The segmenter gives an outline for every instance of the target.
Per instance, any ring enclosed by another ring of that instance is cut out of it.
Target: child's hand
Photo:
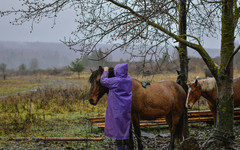
[[[108,67],[104,67],[104,71],[108,71],[109,68]]]

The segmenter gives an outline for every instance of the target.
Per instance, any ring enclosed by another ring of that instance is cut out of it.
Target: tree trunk
[[[222,29],[221,54],[221,64],[219,79],[217,83],[218,85],[217,111],[217,116],[216,129],[215,136],[216,136],[220,133],[221,137],[223,137],[225,145],[226,147],[229,140],[229,143],[233,142],[233,114],[234,105],[233,102],[233,87],[232,89],[233,81],[233,65],[232,61],[229,66],[228,66],[228,62],[234,50],[234,25],[232,21],[233,21],[233,0],[227,0],[223,1],[223,3]],[[225,68],[227,66],[229,68]],[[224,134],[221,133],[223,132]]]
[[[233,133],[233,129],[234,111],[233,113],[234,108],[232,82],[232,78],[229,76],[225,76],[227,77],[222,79],[224,80],[218,82],[218,89],[217,108],[217,113],[216,128],[214,133],[214,137],[224,143],[224,146],[227,146],[232,144],[234,138]]]
[[[229,61],[234,50],[234,35],[233,12],[233,0],[223,0],[222,3],[223,3],[222,12],[222,26],[221,33],[222,37],[221,44],[221,62],[217,77],[216,75],[215,77],[217,82],[218,89],[217,106],[217,113],[216,128],[214,132],[213,137],[214,140],[210,140],[206,145],[208,145],[204,147],[210,148],[208,149],[219,148],[224,147],[230,149],[233,142],[234,137],[233,132],[233,120],[234,116],[233,111],[234,110],[233,91],[232,84],[233,86],[233,60]]]
[[[187,84],[188,74],[188,61],[187,46],[184,44],[180,42],[179,43],[179,49],[178,47],[179,52],[180,68],[180,84],[184,89],[187,94],[188,88]],[[180,0],[179,18],[179,35],[185,40],[187,39],[185,35],[186,35],[186,26],[187,28],[186,21],[186,13],[187,15],[186,6],[186,0]],[[184,108],[184,129],[183,133],[185,138],[189,136],[188,125],[188,121],[187,108]]]

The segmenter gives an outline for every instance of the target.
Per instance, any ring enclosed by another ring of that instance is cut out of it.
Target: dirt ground
[[[3,141],[3,139],[0,143],[0,150],[88,150],[88,149],[92,150],[96,149],[103,150],[107,149],[111,150],[115,150],[116,148],[115,144],[115,140],[106,137],[105,136],[103,141],[95,142],[54,142],[38,141],[40,142],[34,141]],[[150,129],[146,129],[142,130],[142,139],[144,147],[145,150],[164,150],[168,149],[168,147],[170,135],[169,133],[162,133],[156,134],[150,133],[152,128]],[[201,124],[190,125],[190,136],[195,138],[200,146],[211,136],[213,130],[213,126],[201,123]],[[235,132],[235,145],[236,150],[240,150],[240,135],[239,137],[240,131],[240,123],[237,123],[234,128]],[[180,149],[176,141],[175,148],[176,150]],[[161,128],[157,128],[157,127],[153,130],[161,130]]]

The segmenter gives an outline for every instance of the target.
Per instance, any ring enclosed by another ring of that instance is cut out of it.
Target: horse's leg
[[[137,139],[138,146],[138,150],[143,150],[143,147],[141,139],[140,123],[140,118],[138,114],[134,114],[132,115],[133,123],[133,124],[135,135]]]
[[[183,118],[183,112],[181,111],[174,111],[171,116],[172,124],[171,131],[170,131],[171,133],[169,149],[172,150],[174,150],[175,137],[177,136],[179,139],[182,138],[183,130],[183,124],[184,124],[183,120],[182,116]]]
[[[210,107],[210,109],[213,115],[214,122],[214,126],[216,126],[216,124],[217,112],[215,107]]]
[[[216,101],[215,103],[211,102],[215,100],[213,100],[209,101],[211,100],[207,101],[208,104],[211,112],[212,112],[213,117],[214,121],[213,119],[214,123],[214,126],[216,126],[216,122],[217,112],[217,107],[216,109],[217,105],[216,107]]]
[[[173,130],[174,129],[170,130],[170,136],[171,134],[170,139],[169,150],[174,150],[174,145],[175,135]]]
[[[175,135],[174,132],[176,131],[172,130],[177,127],[175,125],[175,128],[173,122],[172,117],[172,113],[170,113],[166,116],[166,120],[168,124],[170,132],[170,139],[169,150],[174,150],[174,141],[175,137],[173,136]]]
[[[134,144],[133,137],[132,126],[132,122],[131,120],[131,124],[129,132],[129,148],[130,150],[134,150]]]

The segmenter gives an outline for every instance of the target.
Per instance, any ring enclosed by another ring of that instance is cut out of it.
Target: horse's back
[[[149,116],[147,112],[152,113],[152,116],[159,116],[159,114],[167,115],[170,111],[174,110],[180,112],[182,111],[185,104],[186,96],[185,92],[181,86],[175,82],[171,81],[165,81],[156,83],[152,83],[145,88],[143,88],[139,82],[134,80],[133,81],[133,91],[132,89],[133,94],[133,98],[132,100],[134,109],[140,112],[141,116],[145,116],[143,115]]]
[[[145,88],[141,89],[143,91],[141,92],[148,95],[159,95],[161,99],[168,98],[173,98],[173,100],[177,100],[182,99],[181,100],[185,101],[186,97],[186,94],[184,90],[180,85],[175,82],[171,81],[160,81],[162,82],[158,82],[152,83]]]
[[[166,91],[172,93],[175,97],[175,99],[179,99],[179,98],[185,101],[186,97],[186,94],[184,90],[178,83],[171,81],[162,81],[164,82],[159,82],[159,85],[163,88],[165,88],[170,91]]]

